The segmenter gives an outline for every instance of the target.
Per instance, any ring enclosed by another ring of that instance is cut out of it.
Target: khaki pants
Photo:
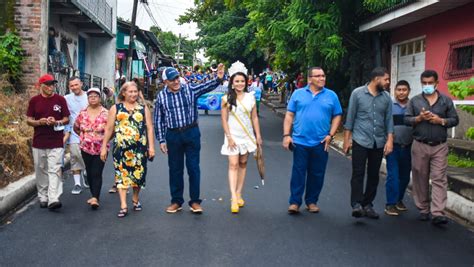
[[[412,169],[414,201],[421,213],[427,213],[431,212],[433,216],[440,216],[444,215],[444,210],[446,206],[447,198],[447,188],[448,184],[447,179],[447,168],[448,164],[447,159],[449,150],[447,142],[436,146],[431,146],[414,140],[412,147]],[[430,203],[429,184],[430,177],[431,179],[431,201]]]
[[[63,191],[63,184],[61,170],[63,152],[64,148],[45,149],[41,149],[33,148],[33,154],[35,171],[38,195],[40,202],[48,202],[48,204],[59,201],[59,197],[60,197]]]
[[[69,144],[70,157],[71,171],[81,171],[85,169],[85,165],[82,157],[81,152],[79,145],[80,144]]]

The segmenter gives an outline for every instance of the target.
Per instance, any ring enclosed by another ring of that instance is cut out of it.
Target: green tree
[[[372,60],[374,52],[371,46],[372,33],[359,33],[358,28],[361,23],[374,13],[397,4],[402,1],[388,0],[360,0],[356,1],[336,0],[195,0],[195,7],[188,10],[178,21],[181,23],[196,22],[199,28],[200,45],[204,47],[208,56],[228,64],[238,59],[251,68],[260,69],[264,66],[269,66],[273,69],[281,70],[294,77],[298,72],[303,71],[310,66],[320,66],[324,68],[329,77],[328,84],[339,92],[343,102],[348,99],[351,89],[365,82],[369,70],[374,67]],[[262,63],[258,62],[263,59]]]
[[[196,1],[194,8],[188,10],[185,15],[181,16],[178,22],[180,23],[197,22],[199,29],[197,47],[204,48],[207,56],[216,61],[225,63],[227,65],[237,60],[258,71],[264,68],[266,64],[264,58],[263,50],[256,46],[255,41],[255,24],[250,22],[247,16],[248,12],[244,5],[238,3],[229,1],[227,2],[215,0],[207,0],[205,1]]]
[[[150,31],[154,33],[160,43],[160,47],[162,51],[166,54],[174,57],[175,54],[178,50],[179,36],[175,35],[172,31],[163,31],[159,28],[155,26],[150,27]],[[184,60],[180,60],[180,64],[188,65],[192,65],[193,60],[193,56],[196,48],[195,41],[186,39],[182,37],[181,42],[180,52],[184,54]]]

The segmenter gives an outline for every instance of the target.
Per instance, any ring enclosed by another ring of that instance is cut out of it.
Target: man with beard
[[[390,78],[387,70],[381,67],[377,67],[370,73],[370,82],[366,85],[358,88],[353,91],[350,97],[348,111],[345,124],[344,143],[343,149],[346,154],[352,147],[352,163],[351,196],[352,216],[357,218],[364,216],[374,219],[378,219],[379,215],[374,211],[372,202],[375,198],[379,179],[379,170],[383,156],[391,153],[393,146],[393,131],[392,102],[390,96],[384,89],[388,87],[390,83]],[[364,193],[364,179],[366,167],[367,169],[367,180]]]

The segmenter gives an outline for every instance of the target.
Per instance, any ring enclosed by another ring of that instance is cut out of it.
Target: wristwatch
[[[445,119],[441,119],[441,125],[444,126],[446,125],[446,120]]]

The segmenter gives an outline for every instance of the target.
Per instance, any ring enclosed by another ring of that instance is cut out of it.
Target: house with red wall
[[[451,97],[456,104],[465,104],[474,105],[474,97],[459,101],[449,94],[447,82],[469,79],[474,76],[474,0],[426,0],[420,1],[406,0],[378,14],[359,26],[359,32],[382,32],[390,37],[386,39],[379,38],[379,47],[389,47],[381,52],[388,51],[388,55],[379,55],[383,58],[389,58],[387,65],[391,72],[392,90],[398,80],[407,80],[411,86],[411,96],[421,93],[420,75],[426,69],[432,69],[438,72],[439,78],[439,91]],[[463,114],[466,118],[462,124],[468,124],[473,125],[474,121]]]
[[[412,94],[421,93],[420,74],[425,69],[432,69],[438,72],[440,81],[439,90],[444,93],[449,95],[446,84],[451,81],[462,80],[474,76],[474,0],[426,0],[424,1],[404,1],[400,4],[380,14],[358,27],[361,32],[372,31],[379,31],[390,32],[390,66],[392,81],[403,80],[408,80],[413,88]]]

